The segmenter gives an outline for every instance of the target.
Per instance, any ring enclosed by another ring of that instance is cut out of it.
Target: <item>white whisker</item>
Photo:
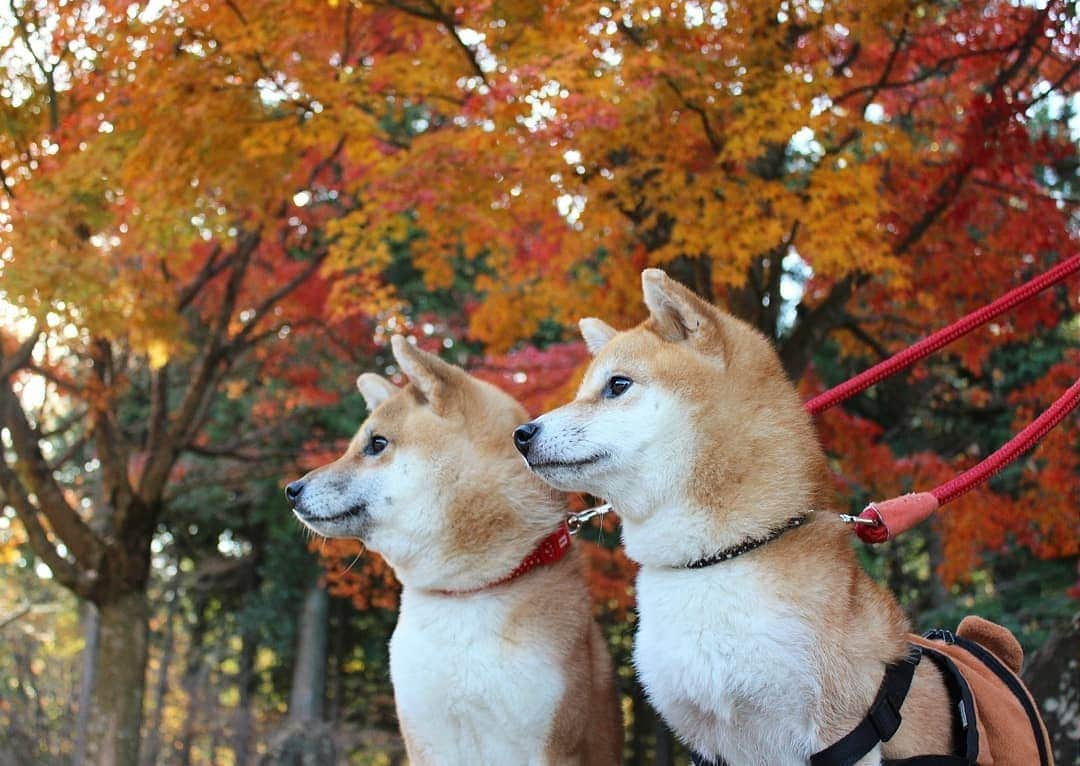
[[[342,574],[347,574],[352,568],[359,559],[366,551],[366,547],[361,543],[361,549],[346,568]]]

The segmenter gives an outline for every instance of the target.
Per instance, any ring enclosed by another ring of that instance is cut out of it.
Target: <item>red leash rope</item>
[[[928,492],[913,493],[881,502],[871,502],[858,517],[844,517],[855,524],[855,533],[866,543],[881,543],[905,531],[925,519],[938,508],[964,494],[985,481],[1032,447],[1080,404],[1080,378],[1057,401],[1003,446],[968,470]],[[1063,280],[1080,270],[1080,255],[1075,255],[1061,262],[1043,274],[1012,290],[1003,296],[841,384],[812,398],[804,406],[813,416],[824,411],[911,365]]]
[[[1005,466],[1030,449],[1063,420],[1080,402],[1080,379],[1078,379],[1044,412],[1003,446],[975,466],[949,481],[937,487],[931,492],[941,506],[950,502],[991,477]]]
[[[988,479],[1022,454],[1030,449],[1080,404],[1080,378],[1044,412],[999,449],[968,470],[928,492],[913,493],[884,501],[870,503],[857,518],[854,531],[863,542],[874,544],[883,542],[911,528],[925,519],[941,506],[963,495]]]
[[[1020,304],[1030,299],[1040,292],[1062,281],[1080,270],[1080,255],[1073,255],[1041,275],[1014,289],[998,299],[859,374],[845,382],[810,399],[804,406],[812,415],[816,415],[908,367]]]

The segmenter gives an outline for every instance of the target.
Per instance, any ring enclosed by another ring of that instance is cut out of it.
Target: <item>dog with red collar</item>
[[[525,468],[507,436],[525,417],[525,410],[508,395],[398,337],[392,338],[393,355],[410,382],[402,389],[377,374],[362,374],[357,383],[370,412],[343,456],[289,485],[286,492],[298,519],[321,536],[356,538],[384,556],[403,585],[400,614],[390,645],[391,673],[399,719],[410,763],[419,766],[476,766],[483,764],[614,766],[621,760],[621,718],[608,649],[592,614],[581,554],[571,543],[566,523],[566,501]]]

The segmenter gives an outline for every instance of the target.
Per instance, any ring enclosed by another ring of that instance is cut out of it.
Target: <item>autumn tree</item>
[[[395,292],[394,247],[415,240],[412,263],[429,289],[452,289],[470,269],[474,276],[459,295],[470,339],[500,353],[524,340],[569,339],[574,319],[591,312],[623,325],[641,318],[637,273],[657,264],[773,337],[791,376],[802,376],[815,349],[832,338],[843,355],[865,362],[896,349],[1075,251],[1075,193],[1054,179],[1075,179],[1077,155],[1063,98],[1077,84],[1076,29],[1068,4],[837,2],[711,5],[687,3],[458,4],[450,14],[438,6],[390,1],[357,7],[373,25],[389,18],[415,42],[406,55],[372,56],[369,73],[416,134],[384,151],[377,176],[359,180],[373,204],[337,220],[329,264],[343,275],[333,295],[338,305],[366,310],[356,297],[378,284],[385,306],[410,306],[409,297]],[[993,328],[998,345],[1038,338],[1076,312],[1076,291],[1052,291]],[[1051,503],[1058,520],[1039,531],[1041,555],[1070,554],[1070,504]],[[992,345],[977,337],[950,350],[962,369],[979,378]],[[1068,475],[1068,447],[1051,459],[1045,475]],[[950,446],[940,443],[939,475],[951,469]],[[1003,509],[1024,521],[1024,505],[999,497]],[[892,470],[896,458],[886,447],[877,473]],[[438,76],[421,76],[439,62]]]
[[[1077,85],[1076,24],[1068,4],[957,3],[724,3],[521,3],[440,5],[389,0],[355,7],[369,25],[391,24],[413,42],[407,52],[386,51],[362,61],[364,75],[393,103],[407,134],[380,153],[378,174],[357,181],[373,203],[336,221],[329,266],[342,276],[332,300],[344,310],[398,310],[414,333],[424,326],[412,281],[402,282],[402,260],[430,292],[456,295],[453,323],[438,330],[453,341],[450,357],[485,371],[536,407],[547,384],[527,358],[501,354],[522,344],[572,340],[575,318],[594,313],[622,326],[641,319],[638,271],[659,265],[773,337],[788,371],[809,394],[838,368],[852,373],[1075,252],[1076,151],[1067,96]],[[1076,290],[1050,291],[980,336],[953,347],[944,358],[821,423],[852,504],[930,485],[972,463],[1035,412],[1024,405],[1078,374],[1067,347],[1075,342]],[[1077,433],[1064,427],[1024,465],[1022,483],[997,483],[949,509],[940,523],[916,535],[945,584],[962,578],[1011,536],[1042,558],[1075,555]],[[1020,353],[1032,343],[1047,349],[1046,364],[1027,365],[1024,376],[1010,376],[989,353],[995,346]],[[964,419],[981,433],[976,446],[957,429]],[[1010,396],[999,383],[1005,377],[1023,388]],[[990,414],[1006,429],[984,427]],[[820,375],[805,375],[816,356]]]
[[[0,423],[3,429],[2,504],[14,508],[32,551],[60,584],[95,605],[100,627],[91,704],[88,763],[136,764],[147,641],[147,587],[153,538],[185,484],[217,484],[269,474],[276,478],[296,456],[279,454],[292,411],[335,399],[319,387],[318,359],[363,357],[369,332],[357,323],[325,323],[326,282],[317,275],[328,251],[321,224],[351,197],[343,188],[345,135],[310,129],[314,105],[291,99],[285,76],[276,77],[278,51],[253,51],[240,8],[225,9],[237,24],[228,42],[184,25],[181,5],[153,11],[134,5],[11,3],[13,26],[5,57],[2,238],[5,326],[0,364]],[[248,406],[227,434],[211,425],[243,395]],[[294,356],[314,331],[320,337],[317,352],[303,359]],[[312,30],[333,27],[318,15],[311,17]]]
[[[641,318],[638,271],[658,265],[756,325],[776,342],[789,372],[809,391],[838,369],[889,352],[1075,249],[1075,150],[1061,103],[1076,84],[1076,24],[1068,4],[852,2],[803,3],[467,2],[428,0],[119,3],[13,0],[1,43],[0,252],[5,324],[0,362],[1,488],[31,547],[56,580],[96,605],[102,623],[91,762],[135,763],[147,631],[145,594],[153,535],[175,523],[176,493],[193,485],[241,483],[254,471],[285,472],[281,430],[304,405],[325,405],[344,389],[342,369],[377,366],[386,334],[404,330],[423,336],[540,407],[562,392],[557,377],[572,378],[573,324],[590,313],[622,326]],[[844,470],[871,494],[893,489],[882,477],[918,465],[927,479],[970,459],[941,433],[929,455],[884,437],[912,411],[903,397],[889,414],[861,404],[822,423],[822,434],[845,455]],[[1063,432],[995,502],[1025,546],[1044,558],[1069,554],[1068,472],[1075,463],[1075,431]],[[981,381],[999,367],[982,339],[959,345],[944,366],[925,367],[911,389],[943,402],[956,378],[980,382],[964,407],[1016,406],[1019,419],[1073,368],[1057,335],[1054,352],[1011,396]],[[1076,312],[1076,291],[1056,291],[995,327],[995,344],[1014,349]],[[993,524],[988,535],[942,553],[937,562],[949,576],[1003,539]],[[600,591],[612,597],[628,570],[614,553],[602,553]],[[1033,495],[1035,472],[1061,488],[1048,503]],[[362,572],[381,589],[386,572]]]

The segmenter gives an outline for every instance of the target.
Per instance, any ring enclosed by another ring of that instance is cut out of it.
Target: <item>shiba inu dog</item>
[[[572,547],[566,531],[564,499],[525,469],[508,436],[527,414],[509,395],[395,336],[392,353],[410,382],[401,390],[380,375],[362,374],[357,383],[371,413],[342,457],[288,485],[286,492],[297,518],[321,536],[357,538],[387,559],[403,586],[399,620],[390,643],[391,671],[399,720],[412,765],[558,764],[615,765],[621,758],[621,720],[610,657],[592,612],[580,552]]]
[[[857,564],[848,528],[826,508],[828,468],[811,422],[768,341],[748,325],[715,308],[653,268],[641,275],[649,319],[623,333],[592,317],[581,321],[583,335],[593,358],[574,401],[519,427],[513,438],[533,471],[557,488],[604,496],[621,516],[626,553],[641,565],[637,581],[638,625],[633,662],[653,704],[684,741],[703,756],[732,765],[804,766],[808,763],[874,764],[921,754],[955,753],[962,730],[937,659],[915,665],[898,730],[877,737],[857,756],[830,760],[814,757],[873,716],[889,718],[891,701],[876,705],[884,680],[911,669],[908,622],[892,595],[870,579]],[[1003,629],[1002,647],[1020,649],[1014,638]],[[999,764],[1009,745],[993,754]]]

